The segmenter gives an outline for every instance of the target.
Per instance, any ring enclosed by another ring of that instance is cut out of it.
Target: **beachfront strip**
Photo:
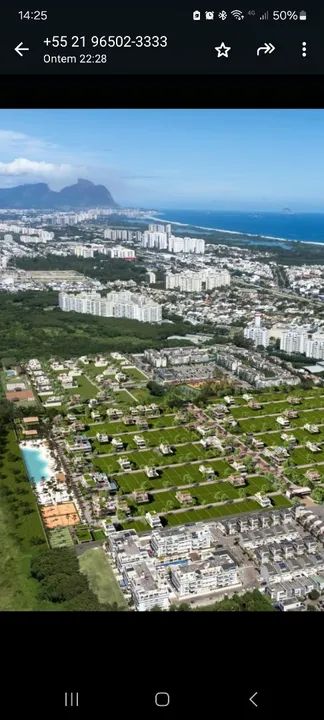
[[[323,536],[321,515],[324,492],[324,391],[320,383],[304,389],[300,386],[264,391],[228,375],[201,382],[196,376],[198,368],[210,363],[209,348],[199,349],[195,347],[145,351],[142,355],[126,356],[119,353],[66,360],[30,361],[24,366],[4,369],[1,380],[8,399],[22,410],[14,425],[27,472],[34,489],[48,540],[52,547],[92,542],[103,543],[119,584],[132,608],[145,611],[156,605],[165,608],[178,601],[208,602],[232,593],[257,587],[268,594],[274,604],[285,601],[300,603],[310,590],[322,587]],[[301,513],[308,513],[310,525],[305,534],[301,526]],[[183,381],[168,381],[168,373],[182,373]],[[125,558],[125,569],[120,554]]]

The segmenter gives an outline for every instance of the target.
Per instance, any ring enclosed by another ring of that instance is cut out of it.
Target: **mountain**
[[[78,179],[77,183],[73,185],[64,187],[58,192],[52,191],[46,183],[25,184],[10,188],[0,189],[0,208],[17,209],[58,209],[65,210],[79,208],[99,207],[116,208],[118,207],[107,188],[103,185],[96,185],[90,181],[85,179]]]

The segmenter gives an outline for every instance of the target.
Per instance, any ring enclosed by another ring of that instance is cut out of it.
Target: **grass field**
[[[75,527],[75,532],[79,542],[88,542],[92,540],[92,536],[87,525],[80,525]]]
[[[188,443],[192,441],[197,441],[197,434],[195,431],[182,427],[176,427],[171,429],[165,430],[162,428],[153,429],[149,431],[133,430],[129,432],[118,433],[114,436],[120,438],[124,445],[125,449],[130,450],[137,450],[137,446],[133,436],[138,435],[144,439],[147,449],[148,447],[157,448],[162,443],[171,445],[181,443]],[[102,445],[96,442],[97,447],[101,453],[109,452],[110,450],[114,453],[114,447],[106,443]],[[176,451],[180,453],[181,447]]]
[[[222,517],[228,515],[233,515],[244,512],[249,512],[257,510],[263,511],[262,510],[257,502],[252,500],[244,500],[244,501],[237,503],[208,508],[201,508],[189,510],[182,513],[174,514],[169,514],[163,518],[168,526],[174,526],[176,525]],[[273,499],[275,507],[290,507],[290,502],[283,496],[277,496]]]
[[[98,433],[105,433],[111,436],[114,436],[127,433],[142,434],[143,431],[139,429],[136,425],[126,425],[122,420],[117,420],[115,421],[105,421],[91,425],[85,434],[89,437],[94,437]],[[169,415],[164,415],[154,418],[149,418],[147,422],[150,429],[178,426],[173,414]],[[85,423],[89,422],[86,418],[82,418]]]
[[[48,536],[49,534],[49,541],[51,548],[66,547],[72,547],[74,544],[68,527],[64,528],[59,528],[49,531]]]
[[[116,603],[120,610],[125,609],[126,603],[123,595],[119,587],[105,552],[100,548],[93,548],[82,554],[79,558],[80,570],[87,576],[90,587],[97,596],[100,603],[107,604],[111,604]]]
[[[91,399],[96,397],[98,393],[97,387],[86,378],[84,374],[80,376],[75,378],[76,383],[79,384],[77,388],[66,390],[63,391],[62,386],[60,386],[59,392],[63,393],[69,397],[73,395],[79,394],[81,401]]]
[[[171,467],[162,469],[158,478],[149,479],[143,471],[131,473],[122,473],[116,477],[119,486],[124,493],[130,493],[142,487],[149,489],[177,486],[179,487],[197,482],[202,482],[203,478],[202,474],[199,470],[200,463],[192,464],[188,463],[178,467]],[[214,468],[216,479],[228,477],[233,471],[227,462],[221,459],[208,460],[208,465]],[[102,465],[103,461],[109,458],[96,458],[96,464],[102,470],[107,467],[107,464]]]
[[[239,503],[219,506],[218,507],[191,509],[193,510],[188,510],[182,513],[164,516],[164,520],[168,526],[173,526],[205,520],[209,520],[229,515],[238,514],[244,512],[249,512],[260,509],[260,505],[255,501],[247,500]]]
[[[324,462],[324,452],[323,450],[319,452],[314,453],[306,448],[296,448],[290,453],[290,458],[294,464],[298,465],[302,465],[320,463]],[[315,444],[316,442],[315,438],[314,440]]]
[[[122,369],[124,373],[127,377],[127,379],[131,379],[135,381],[143,382],[147,383],[148,381],[148,377],[141,371],[138,368],[134,367],[126,367]]]

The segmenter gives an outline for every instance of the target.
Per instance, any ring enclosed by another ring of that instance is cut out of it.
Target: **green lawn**
[[[98,393],[96,386],[87,379],[84,374],[80,376],[75,378],[75,382],[78,384],[77,388],[67,390],[63,390],[64,394],[68,394],[69,397],[73,395],[79,394],[81,401],[88,400],[96,397]],[[62,385],[61,388],[62,393]]]
[[[125,609],[126,602],[122,593],[119,587],[108,559],[103,549],[99,548],[93,548],[82,554],[79,558],[80,569],[82,573],[86,574],[90,587],[97,596],[100,603],[107,604],[111,604],[116,603],[120,610]]]
[[[275,403],[264,404],[262,408],[258,410],[254,410],[247,405],[245,406],[241,406],[237,408],[233,407],[231,410],[231,414],[237,419],[249,417],[256,418],[260,416],[266,415],[270,415],[275,413],[279,415],[286,409],[291,408],[290,404],[283,400],[279,402]],[[261,403],[258,398],[257,401]]]
[[[70,547],[74,544],[70,533],[69,528],[58,528],[48,532],[49,537],[49,541],[51,548],[66,547]]]
[[[239,422],[240,431],[243,433],[251,432],[255,433],[271,431],[280,429],[280,427],[276,421],[276,416],[270,417],[266,416],[264,417],[257,417],[246,420],[242,418]]]
[[[91,530],[91,534],[94,541],[105,540],[105,534],[103,530],[99,528],[97,528]]]
[[[166,430],[159,428],[153,429],[149,431],[144,431],[132,428],[129,432],[116,433],[115,437],[118,436],[122,441],[126,450],[137,450],[137,446],[133,436],[137,435],[141,436],[146,444],[147,448],[158,448],[161,443],[172,445],[180,443],[187,443],[193,441],[197,441],[197,432],[184,427],[178,427]],[[100,453],[115,452],[114,447],[107,443],[101,444],[95,441],[96,447]],[[199,446],[198,457],[203,456],[204,451]],[[176,452],[180,455],[184,448],[178,448]],[[162,455],[161,462],[164,462],[164,458]],[[184,459],[186,459],[185,452],[184,453]]]
[[[208,508],[201,508],[188,510],[184,512],[164,516],[164,520],[168,526],[172,526],[182,524],[217,518],[228,515],[235,515],[244,512],[249,512],[257,510],[262,511],[262,509],[256,501],[250,500],[245,500],[239,503],[224,505]],[[272,499],[274,507],[288,507],[292,504],[283,496],[277,496]]]
[[[151,489],[175,486],[180,487],[184,485],[202,481],[203,477],[199,470],[200,463],[191,464],[187,463],[182,466],[165,468],[160,471],[160,477],[151,479],[147,478],[145,472],[141,471],[130,473],[122,473],[116,477],[119,486],[124,493],[130,493],[134,490],[144,486],[147,490]],[[225,478],[234,472],[227,462],[221,459],[217,460],[208,460],[208,465],[213,467],[216,474],[216,478]],[[109,460],[109,458],[96,458],[96,464],[102,469],[107,468],[107,463],[103,464],[103,461]]]
[[[135,381],[143,382],[147,383],[149,379],[144,373],[137,368],[135,367],[124,367],[123,370],[124,374],[127,375],[127,379],[131,379]]]
[[[85,434],[89,437],[94,437],[98,433],[105,433],[111,436],[115,436],[121,434],[141,434],[148,431],[143,431],[135,425],[126,425],[122,420],[110,421],[109,420],[91,425]],[[172,413],[171,415],[164,415],[154,418],[150,418],[147,420],[149,428],[155,429],[166,427],[172,427],[177,424],[175,417]],[[81,418],[88,425],[91,421],[87,418]]]
[[[324,462],[324,452],[323,450],[319,452],[314,453],[306,448],[296,448],[291,452],[290,457],[293,463],[297,465],[315,464],[319,462]],[[316,443],[315,436],[313,442]]]
[[[172,526],[217,518],[228,515],[238,514],[244,512],[249,512],[257,510],[261,510],[260,505],[255,501],[247,500],[239,503],[217,506],[217,507],[193,509],[180,513],[164,516],[167,525]]]
[[[88,542],[92,540],[92,536],[87,525],[80,525],[75,527],[75,532],[79,542]]]

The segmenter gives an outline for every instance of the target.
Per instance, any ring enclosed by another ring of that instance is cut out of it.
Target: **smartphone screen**
[[[323,7],[309,2],[307,8],[197,6],[187,2],[48,2],[39,7],[13,1],[0,11],[0,608],[4,631],[3,709],[45,717],[133,717],[279,717],[320,711],[320,664],[309,657],[322,647],[322,613],[324,609],[324,109]]]

